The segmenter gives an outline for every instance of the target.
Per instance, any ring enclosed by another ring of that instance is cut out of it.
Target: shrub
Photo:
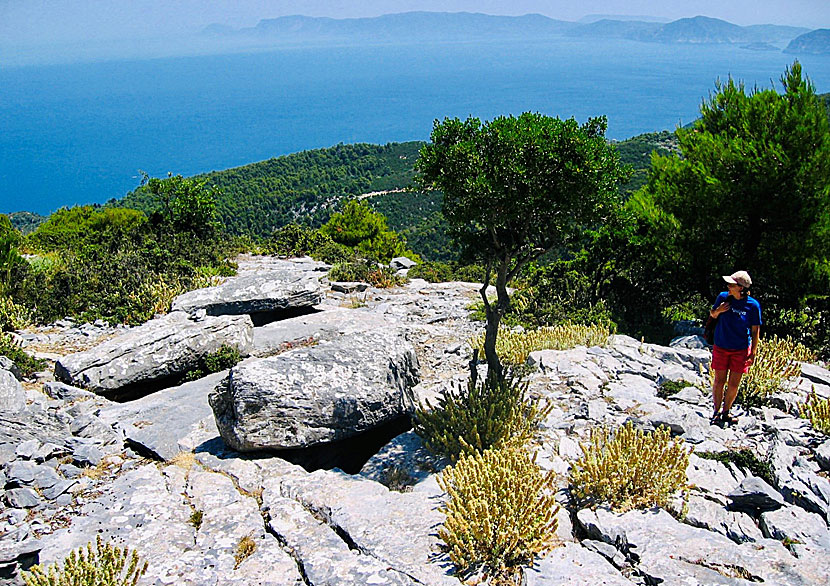
[[[366,282],[376,287],[383,288],[387,288],[399,285],[404,281],[396,275],[394,270],[388,267],[378,265],[370,261],[364,260],[357,260],[357,261],[341,263],[336,264],[329,270],[328,277],[330,281],[357,281]]]
[[[658,385],[657,396],[664,399],[676,394],[688,386],[694,386],[694,383],[683,380],[665,380]]]
[[[231,368],[241,361],[242,358],[238,349],[224,343],[216,352],[208,354],[200,359],[198,367],[187,372],[183,378],[187,381],[196,380],[210,374]]]
[[[407,272],[407,277],[411,279],[420,278],[432,283],[453,281],[454,272],[450,263],[427,261],[413,267]]]
[[[5,356],[14,362],[20,370],[23,376],[28,376],[37,371],[45,367],[45,361],[37,359],[25,352],[20,343],[15,341],[13,337],[9,334],[0,332],[0,355]]]
[[[747,373],[743,376],[739,390],[739,401],[745,406],[765,404],[774,393],[787,390],[793,386],[801,372],[800,362],[815,359],[810,350],[788,338],[779,338],[773,335],[771,338],[760,340],[756,352],[756,356],[753,364]]]
[[[437,535],[446,545],[451,560],[462,574],[482,563],[494,574],[494,579],[507,578],[520,572],[519,566],[532,563],[534,555],[547,551],[553,547],[557,525],[556,515],[559,508],[554,498],[554,473],[543,473],[525,449],[515,443],[500,448],[463,456],[454,467],[445,469],[438,479],[440,486],[448,494],[448,500],[442,509],[447,518]]]
[[[235,561],[234,569],[236,569],[249,557],[256,551],[257,545],[256,541],[252,537],[251,535],[245,535],[238,541],[234,557]]]
[[[355,252],[350,248],[342,244],[333,242],[323,244],[319,249],[311,253],[312,258],[330,265],[335,265],[341,263],[348,263],[356,261],[357,258]]]
[[[126,548],[122,549],[109,543],[104,544],[98,535],[95,548],[90,543],[76,551],[71,552],[63,562],[63,568],[54,563],[45,570],[36,564],[30,570],[22,572],[22,577],[27,586],[134,586],[147,569],[147,561],[142,564],[136,551]]]
[[[699,452],[695,455],[705,459],[715,460],[727,465],[731,463],[759,478],[761,478],[771,486],[775,486],[775,482],[770,464],[766,461],[761,459],[750,449],[742,449],[738,450],[729,450],[721,452]]]
[[[0,331],[5,331],[23,329],[32,323],[33,319],[33,312],[21,305],[16,303],[11,297],[4,295],[0,295]]]
[[[606,428],[592,429],[590,440],[582,444],[583,455],[572,467],[570,479],[574,496],[578,500],[594,506],[604,503],[619,511],[654,506],[666,506],[671,496],[678,490],[684,488],[687,482],[686,471],[690,454],[680,439],[672,441],[668,427],[661,427],[651,434],[636,429],[629,423],[613,432]]]
[[[471,379],[466,386],[459,385],[455,390],[446,390],[442,392],[434,409],[421,405],[416,410],[414,430],[424,440],[425,446],[435,454],[444,455],[455,461],[461,454],[480,452],[512,440],[524,443],[535,435],[540,424],[549,413],[550,407],[543,407],[538,399],[529,399],[527,389],[528,385],[508,374],[502,381],[485,380],[474,383]]]
[[[264,244],[263,249],[267,254],[286,257],[295,257],[308,255],[312,256],[325,247],[334,244],[331,238],[317,230],[294,223],[283,226],[275,230],[268,241]]]
[[[569,349],[579,345],[590,346],[606,346],[612,333],[609,327],[602,325],[583,325],[567,323],[556,326],[518,332],[503,327],[499,332],[496,344],[496,351],[500,358],[509,364],[524,364],[529,354],[534,351],[546,349],[561,350]],[[484,341],[484,333],[471,340],[470,344],[475,349],[483,349]]]
[[[811,393],[808,397],[807,401],[801,408],[801,416],[810,420],[812,426],[817,430],[826,435],[830,435],[830,399],[819,399],[815,393]]]

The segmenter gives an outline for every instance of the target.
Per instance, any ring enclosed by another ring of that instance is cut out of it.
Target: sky
[[[514,0],[507,2],[500,0],[238,0],[0,0],[0,52],[3,47],[167,37],[190,34],[213,22],[237,27],[253,26],[261,19],[296,14],[341,18],[376,16],[382,14],[411,11],[480,12],[490,14],[515,15],[538,13],[554,18],[575,21],[592,14],[664,17],[671,20],[701,15],[724,19],[739,25],[758,24],[783,24],[817,28],[830,28],[830,0],[664,0],[657,2],[650,0]]]

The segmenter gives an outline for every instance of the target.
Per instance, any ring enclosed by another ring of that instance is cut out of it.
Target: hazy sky
[[[830,0],[664,0],[657,2],[642,0],[514,0],[510,2],[490,0],[477,1],[469,0],[200,0],[0,0],[0,46],[12,44],[30,45],[97,40],[160,37],[194,32],[211,23],[222,23],[236,27],[253,26],[261,19],[293,14],[339,17],[375,16],[380,14],[418,10],[433,11],[462,11],[512,15],[538,13],[565,20],[577,20],[589,14],[644,15],[673,19],[702,15],[720,18],[741,25],[766,23],[795,25],[813,28],[830,28]]]

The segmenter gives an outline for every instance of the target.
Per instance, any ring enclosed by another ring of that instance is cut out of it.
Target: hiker
[[[713,386],[714,408],[712,423],[736,424],[737,419],[729,413],[730,409],[736,398],[741,379],[755,360],[758,344],[761,321],[761,308],[759,302],[748,294],[752,281],[747,271],[737,271],[731,275],[722,277],[727,284],[727,291],[721,292],[710,310],[710,316],[717,321],[715,332],[712,360],[712,368],[715,374]]]

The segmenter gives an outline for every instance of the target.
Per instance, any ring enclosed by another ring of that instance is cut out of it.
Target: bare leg
[[[727,381],[727,370],[714,370],[715,374],[713,386],[714,408],[714,413],[716,416],[719,412],[724,398],[724,387]]]
[[[739,371],[735,372],[730,370],[728,378],[727,388],[723,402],[723,413],[728,413],[737,396],[738,390],[743,374],[743,373]]]

